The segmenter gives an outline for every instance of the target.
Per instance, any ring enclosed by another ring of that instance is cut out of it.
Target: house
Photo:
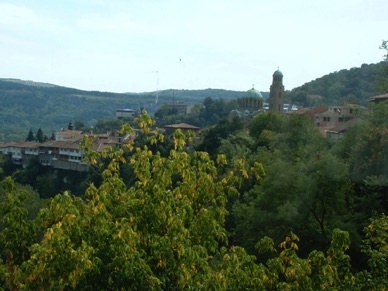
[[[176,102],[164,105],[168,110],[174,114],[180,115],[189,114],[191,111],[193,107],[193,105],[190,105],[179,102]]]
[[[38,159],[41,165],[48,166],[58,169],[81,171],[88,171],[88,164],[83,161],[85,154],[82,148],[82,142],[79,132],[67,134],[68,130],[60,132],[59,138],[61,139],[48,141],[42,143],[22,141],[23,142],[0,143],[0,152],[9,157],[14,164],[27,167],[32,159]],[[122,144],[128,143],[136,137],[136,136],[128,134],[124,136],[117,134],[102,134],[104,135],[86,136],[93,141],[92,149],[96,151],[101,152],[106,146],[114,146],[121,147]]]
[[[352,119],[351,119],[334,127],[327,130],[326,133],[327,138],[332,141],[335,141],[342,138],[343,136],[350,127],[356,124],[359,120],[360,119],[356,117]]]
[[[380,95],[379,95],[368,98],[368,100],[366,101],[371,102],[378,103],[383,101],[388,100],[388,93]]]
[[[166,134],[166,135],[170,135],[176,131],[178,129],[182,130],[182,132],[186,132],[190,130],[194,132],[197,135],[195,136],[200,136],[200,128],[189,124],[184,123],[180,123],[178,124],[173,124],[164,126]]]
[[[9,156],[10,159],[14,164],[19,165],[23,165],[23,159],[24,155],[28,160],[28,164],[31,157],[39,155],[38,154],[38,147],[39,143],[35,142],[11,142],[9,143],[4,143],[0,144],[0,152],[1,152],[5,155]],[[25,154],[27,151],[27,155]]]
[[[84,154],[81,148],[81,143],[77,141],[48,141],[43,143],[31,142],[24,142],[16,142],[5,144],[0,144],[0,151],[9,156],[13,163],[25,167],[27,167],[32,159],[37,158],[42,165],[47,166],[51,166],[57,169],[63,169],[79,171],[85,171],[88,169],[88,165],[82,161]]]
[[[351,103],[340,106],[331,106],[327,107],[323,106],[314,108],[303,108],[296,110],[292,110],[287,114],[301,114],[309,116],[317,126],[322,135],[331,139],[334,140],[341,138],[348,128],[353,125],[358,120],[357,116],[362,115],[363,111],[367,110],[367,108],[356,104],[349,104]]]
[[[311,107],[300,108],[296,108],[286,113],[288,114],[305,115],[311,118],[312,121],[314,121],[314,118],[316,114],[319,114],[327,111],[329,109],[325,106],[320,106],[322,107],[315,107],[309,108]]]
[[[83,138],[83,131],[67,129],[66,130],[62,130],[58,132],[55,133],[55,140],[58,141],[62,141],[77,140],[81,141]]]
[[[331,136],[330,137],[336,139],[341,138],[344,132],[357,121],[357,119],[352,122],[349,122],[357,117],[358,117],[363,115],[369,108],[360,105],[348,103],[342,106],[332,106],[328,107],[327,111],[319,113],[314,114],[314,121],[323,135],[327,137]]]
[[[117,110],[116,111],[116,118],[120,120],[121,119],[134,118],[136,114],[136,110],[130,109],[119,109]]]

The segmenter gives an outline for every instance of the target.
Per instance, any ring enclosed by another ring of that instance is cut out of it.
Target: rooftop
[[[283,73],[278,69],[274,72],[273,76],[283,76]]]
[[[248,90],[244,95],[245,99],[246,98],[263,99],[263,97],[261,93],[257,90],[252,87],[252,89]]]
[[[199,129],[201,128],[185,123],[180,123],[178,124],[174,124],[163,126],[166,128],[172,128],[179,129],[177,128],[184,129]]]

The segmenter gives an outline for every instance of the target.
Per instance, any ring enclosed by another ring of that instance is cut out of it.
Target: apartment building
[[[59,140],[52,140],[41,143],[24,141],[20,142],[0,143],[0,152],[9,157],[9,158],[14,164],[26,167],[30,164],[31,159],[38,159],[41,164],[45,166],[50,166],[56,169],[60,169],[78,171],[88,171],[88,164],[82,160],[85,154],[82,148],[82,139],[84,135],[78,133],[72,133],[60,132],[56,136]],[[114,133],[109,133],[105,134],[92,136],[87,135],[93,142],[92,150],[100,152],[107,146],[121,147],[122,144],[127,143],[136,137],[133,135],[122,136]]]

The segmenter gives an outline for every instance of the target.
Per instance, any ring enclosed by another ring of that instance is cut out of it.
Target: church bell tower
[[[269,110],[275,112],[279,112],[279,113],[283,112],[284,102],[284,91],[283,80],[283,76],[282,72],[278,69],[273,74],[273,79],[271,87],[270,85],[269,106]]]

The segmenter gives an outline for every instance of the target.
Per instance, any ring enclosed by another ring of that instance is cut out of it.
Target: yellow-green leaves
[[[152,119],[150,115],[149,116],[145,110],[143,110],[142,114],[134,120],[142,131],[145,133],[149,133],[150,131],[151,126],[154,125],[155,121]]]

